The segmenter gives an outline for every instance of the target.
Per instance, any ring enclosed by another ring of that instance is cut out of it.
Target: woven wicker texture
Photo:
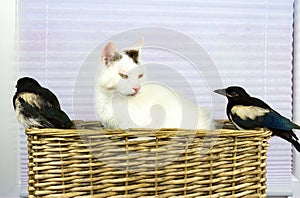
[[[211,131],[199,130],[162,129],[158,130],[149,129],[111,130],[103,130],[98,122],[82,122],[77,124],[77,129],[62,130],[58,129],[29,129],[25,132],[28,136],[29,178],[29,197],[109,197],[113,198],[128,197],[266,197],[266,154],[271,131],[262,130],[258,131],[240,131],[229,129],[220,129]]]

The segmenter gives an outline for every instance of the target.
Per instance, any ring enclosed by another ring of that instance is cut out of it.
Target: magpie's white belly
[[[21,124],[26,128],[35,127],[33,126],[37,127],[42,126],[39,121],[39,119],[36,119],[30,118],[26,116],[21,112],[24,111],[22,106],[20,102],[19,102],[17,98],[16,103],[16,110],[15,108],[16,116],[17,118],[20,123]]]

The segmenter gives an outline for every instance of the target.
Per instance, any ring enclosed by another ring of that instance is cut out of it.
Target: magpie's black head
[[[214,90],[214,92],[225,96],[229,99],[227,100],[239,100],[245,98],[249,98],[250,96],[244,89],[238,86],[231,86],[225,89],[222,89]]]
[[[30,89],[34,89],[38,87],[41,87],[39,83],[34,79],[29,77],[22,77],[24,78],[20,78],[17,82],[17,86],[16,84],[17,91],[21,91],[29,89],[30,91]]]

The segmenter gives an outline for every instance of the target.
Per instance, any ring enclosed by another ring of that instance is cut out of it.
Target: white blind
[[[251,95],[261,98],[285,116],[292,118],[292,68],[293,0],[255,0],[251,1],[243,0],[192,0],[188,1],[172,0],[163,0],[145,1],[133,0],[123,1],[119,0],[111,1],[87,0],[83,1],[69,0],[19,0],[18,19],[19,43],[19,76],[31,76],[35,78],[43,85],[48,87],[58,96],[62,107],[72,119],[95,120],[94,94],[95,72],[103,44],[109,40],[114,40],[119,47],[129,47],[143,35],[145,39],[145,47],[142,52],[142,59],[148,70],[148,75],[151,80],[160,80],[165,81],[198,102],[202,106],[206,106],[212,109],[214,118],[219,119],[225,118],[225,111],[226,99],[212,93],[213,89],[236,85],[243,86]],[[272,138],[268,156],[267,178],[269,195],[281,194],[286,195],[290,194],[292,159],[291,145],[277,138]],[[22,182],[24,189],[23,194],[26,194],[27,171],[26,152],[26,137],[22,135],[21,147],[22,157]]]

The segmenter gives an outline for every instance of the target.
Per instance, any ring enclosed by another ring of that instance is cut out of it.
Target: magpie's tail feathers
[[[292,140],[291,142],[297,151],[300,153],[300,145],[298,141],[296,140]]]
[[[272,135],[278,136],[284,139],[292,144],[296,149],[300,154],[300,143],[298,142],[298,138],[293,131],[286,131],[276,130],[272,130]]]
[[[295,133],[293,132],[291,132],[291,134],[295,139],[296,140],[298,141],[299,140]]]
[[[300,126],[294,123],[292,123],[295,130],[296,129],[300,129]]]
[[[292,140],[290,141],[297,151],[300,153],[300,144],[298,140],[299,140],[295,133],[292,131],[290,132],[292,133],[290,133],[292,137],[290,139]]]

